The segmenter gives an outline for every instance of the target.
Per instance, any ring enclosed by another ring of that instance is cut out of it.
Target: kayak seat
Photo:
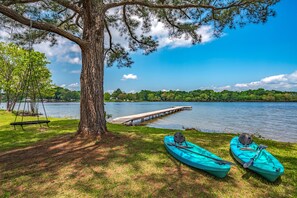
[[[186,142],[184,135],[180,132],[176,132],[174,135],[174,142],[178,144],[182,144],[182,143]]]
[[[242,133],[239,137],[238,139],[240,143],[244,145],[245,146],[246,146],[250,145],[253,141],[252,136],[250,134],[246,133]]]

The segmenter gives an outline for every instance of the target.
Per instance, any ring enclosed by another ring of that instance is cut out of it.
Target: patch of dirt
[[[110,154],[114,149],[116,147],[122,146],[131,140],[128,136],[120,135],[116,135],[111,133],[107,133],[99,140],[75,137],[72,135],[64,135],[51,139],[45,141],[41,141],[29,147],[2,152],[0,152],[0,183],[2,183],[0,187],[0,196],[1,194],[1,187],[6,186],[2,193],[8,190],[14,195],[21,193],[30,193],[30,188],[23,189],[25,188],[18,184],[19,180],[25,179],[26,184],[33,185],[39,182],[50,182],[61,177],[60,170],[66,169],[70,167],[78,171],[93,164],[107,163]],[[49,175],[49,180],[44,181],[44,175]],[[39,193],[35,190],[32,194]]]

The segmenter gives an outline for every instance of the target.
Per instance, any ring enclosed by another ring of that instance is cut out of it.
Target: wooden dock
[[[139,121],[140,123],[142,122],[156,118],[174,113],[180,111],[186,110],[190,110],[193,108],[190,106],[175,106],[177,107],[173,107],[165,109],[149,112],[138,114],[121,117],[116,118],[111,120],[110,122],[116,124],[122,124],[129,125],[133,125],[134,121]]]

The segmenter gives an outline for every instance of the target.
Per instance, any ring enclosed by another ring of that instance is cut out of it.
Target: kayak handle
[[[257,152],[254,157],[251,158],[250,161],[247,162],[243,164],[244,169],[245,168],[248,168],[253,164],[256,159],[260,154],[262,151],[263,150],[267,148],[269,146],[263,145],[262,144],[258,146],[257,151]]]

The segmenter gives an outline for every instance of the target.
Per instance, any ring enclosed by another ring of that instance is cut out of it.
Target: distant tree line
[[[70,90],[69,89],[57,86],[54,86],[54,94],[45,98],[48,102],[73,102],[80,101],[80,91]]]
[[[135,93],[126,93],[120,89],[115,90],[112,94],[107,92],[103,95],[106,102],[139,102],[143,101],[160,102],[164,101],[183,102],[181,101],[190,102],[297,102],[297,92],[287,92],[272,90],[266,90],[261,88],[256,90],[236,91],[231,91],[225,90],[220,92],[216,92],[212,90],[196,90],[187,92],[185,91],[155,91],[143,90],[139,92]],[[61,87],[52,85],[51,94],[45,95],[45,101],[50,102],[76,102],[80,101],[80,91],[70,90],[66,88]],[[2,102],[5,102],[5,93],[0,94],[0,100],[2,98]]]
[[[79,102],[80,100],[80,91],[70,90],[69,89],[53,85],[51,85],[50,93],[45,95],[44,96],[44,101],[47,102]],[[2,102],[7,102],[6,98],[5,93],[0,93],[0,104],[2,98]]]
[[[236,91],[231,91],[225,90],[220,92],[216,92],[212,90],[195,90],[187,92],[188,91],[172,91],[174,90],[166,91],[155,91],[143,90],[139,92],[135,93],[126,93],[119,89],[116,90],[112,93],[105,93],[104,97],[105,101],[112,101],[116,102],[127,101],[173,101],[180,102],[178,101],[195,102],[260,102],[264,101],[271,102],[297,102],[297,92],[293,92],[270,90],[266,90],[261,88],[256,90]]]

